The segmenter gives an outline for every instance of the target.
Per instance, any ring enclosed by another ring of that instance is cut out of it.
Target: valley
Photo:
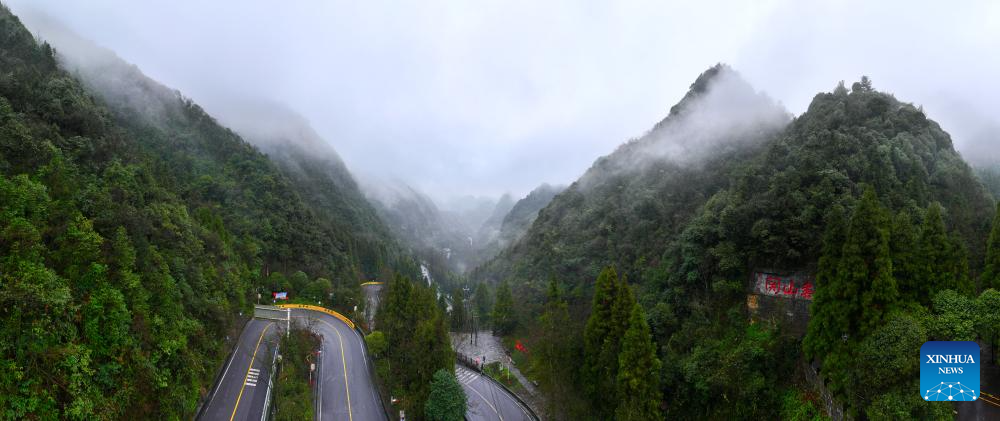
[[[974,69],[950,79],[918,77],[895,62],[834,49],[828,54],[850,64],[838,72],[874,71],[845,81],[818,67],[809,78],[788,70],[802,64],[759,46],[775,40],[730,36],[747,44],[711,50],[713,66],[690,67],[705,58],[671,43],[690,59],[657,63],[657,44],[636,34],[653,30],[663,44],[686,38],[644,21],[635,10],[560,14],[552,36],[540,36],[538,9],[498,4],[497,15],[457,6],[425,15],[402,5],[368,23],[363,17],[378,5],[266,8],[258,5],[207,7],[167,31],[137,12],[169,15],[192,5],[144,5],[82,16],[73,5],[15,3],[0,10],[0,419],[333,420],[357,421],[778,419],[795,421],[1000,419],[1000,169],[1000,132],[988,112],[993,86]],[[867,26],[870,8],[859,6],[839,22],[880,42],[899,20],[881,18]],[[778,3],[773,14],[750,7],[744,26],[766,32],[770,22],[798,6]],[[133,39],[121,35],[119,14],[135,19]],[[183,49],[149,53],[165,41],[183,42]],[[606,37],[583,43],[591,27]],[[963,354],[924,350],[962,346]],[[591,23],[586,29],[565,27],[577,19]],[[929,49],[903,49],[918,57],[929,57]],[[506,31],[482,31],[498,21]]]

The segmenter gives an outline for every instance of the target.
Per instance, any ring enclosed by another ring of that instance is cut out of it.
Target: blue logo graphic
[[[973,401],[978,399],[980,392],[980,348],[977,343],[969,341],[928,341],[921,348],[921,356],[920,393],[925,401]]]

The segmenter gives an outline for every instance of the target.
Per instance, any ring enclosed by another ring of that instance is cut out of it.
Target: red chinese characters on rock
[[[801,275],[779,275],[759,272],[755,274],[757,292],[771,296],[809,300],[813,299],[814,288],[811,278]]]

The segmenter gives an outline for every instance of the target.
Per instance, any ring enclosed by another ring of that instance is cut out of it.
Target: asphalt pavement
[[[533,421],[526,409],[512,396],[503,388],[481,374],[477,372],[460,365],[456,365],[456,375],[468,398],[466,417],[468,421]]]
[[[274,321],[259,319],[252,319],[246,325],[240,336],[234,354],[225,367],[219,383],[209,398],[199,420],[259,420],[263,417],[268,397],[270,372],[273,360],[280,328]]]
[[[368,366],[361,335],[342,321],[330,315],[320,312],[301,309],[292,309],[292,321],[303,324],[322,337],[321,349],[317,367],[317,382],[316,419],[321,420],[356,421],[386,421],[386,417]]]

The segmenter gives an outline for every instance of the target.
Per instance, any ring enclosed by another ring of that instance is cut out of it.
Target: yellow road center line
[[[347,403],[349,415],[349,420],[353,421],[353,417],[351,405],[350,392],[348,382],[346,362],[342,337],[337,328],[328,322],[321,319],[316,319],[331,327],[337,335],[340,346],[343,367],[344,373],[344,378],[345,388],[347,399]]]
[[[267,331],[274,323],[269,323],[264,329],[261,334],[256,345],[246,373],[236,402],[231,416],[230,421],[234,419],[243,393],[252,367],[258,350],[263,337]]]

